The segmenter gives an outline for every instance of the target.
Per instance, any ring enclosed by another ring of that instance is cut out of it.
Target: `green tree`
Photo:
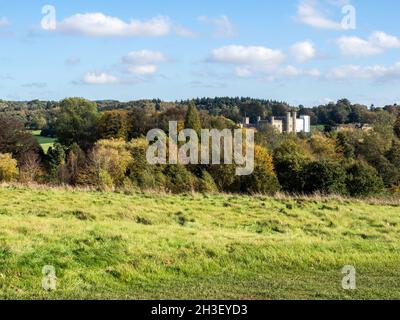
[[[361,162],[357,162],[347,169],[347,178],[346,180],[347,188],[351,196],[356,196],[354,197],[363,196],[367,196],[380,194],[384,189],[384,184],[382,179],[374,168],[368,165]]]
[[[299,193],[303,192],[304,182],[304,178],[302,173],[305,165],[311,161],[310,155],[309,155],[294,141],[289,140],[281,145],[274,153],[274,164],[277,175],[279,182],[282,187],[284,191],[294,193]]]
[[[199,113],[194,103],[190,103],[188,107],[188,109],[185,120],[185,129],[192,129],[196,131],[199,136],[200,136],[201,132],[201,122]]]
[[[91,148],[96,141],[98,136],[97,131],[98,127],[99,115],[96,103],[80,98],[71,98],[63,100],[60,104],[60,112],[56,124],[56,132],[60,143],[68,147],[70,147],[73,143],[77,143],[83,150],[87,150]]]
[[[346,179],[346,173],[344,169],[338,164],[326,161],[316,161],[312,162],[305,167],[303,172],[305,185],[304,186],[304,192],[310,194],[318,192],[324,194],[347,194]]]

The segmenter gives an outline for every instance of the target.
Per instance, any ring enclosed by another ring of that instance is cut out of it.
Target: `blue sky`
[[[232,96],[246,96],[282,100],[295,104],[310,106],[346,97],[355,102],[379,105],[400,102],[400,23],[398,17],[400,3],[396,0],[369,1],[361,0],[288,0],[284,1],[220,0],[185,1],[181,0],[115,1],[94,0],[45,2],[33,0],[28,1],[16,0],[12,2],[0,0],[0,98],[8,100],[49,99],[57,100],[70,96],[80,96],[91,99],[118,99],[124,101],[145,98],[158,98],[169,100],[197,97]],[[55,21],[50,14],[53,10],[42,13],[43,5],[52,5],[55,11]]]

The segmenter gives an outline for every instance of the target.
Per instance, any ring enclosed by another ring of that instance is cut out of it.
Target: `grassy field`
[[[295,199],[222,195],[165,195],[145,194],[129,195],[54,189],[35,189],[2,186],[0,192],[0,299],[222,299],[400,299],[400,207],[394,203],[382,204],[342,199]],[[343,291],[341,270],[344,265],[354,265],[357,270],[357,291]],[[44,265],[54,265],[57,275],[57,290],[50,292],[41,289],[42,269]]]
[[[32,135],[36,138],[38,142],[41,146],[46,154],[48,150],[48,149],[53,146],[53,145],[56,140],[57,139],[47,137],[43,137],[39,134],[41,134],[41,131],[39,130],[33,130],[35,131],[31,131]]]

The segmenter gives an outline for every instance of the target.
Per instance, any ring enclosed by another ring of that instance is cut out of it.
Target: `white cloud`
[[[135,51],[131,52],[127,55],[122,58],[123,64],[127,65],[126,66],[125,70],[131,73],[142,75],[154,74],[158,69],[157,65],[167,61],[167,59],[163,53],[154,51],[146,50],[142,50],[140,51]]]
[[[400,38],[399,38],[395,36],[386,34],[385,32],[377,31],[370,36],[369,41],[379,47],[386,49],[396,48],[400,48]]]
[[[110,84],[115,84],[120,82],[119,78],[110,74],[103,72],[89,72],[84,75],[83,82],[87,84],[101,85]]]
[[[285,60],[285,55],[279,50],[275,50],[263,47],[249,47],[234,45],[232,45],[213,50],[208,60],[208,61],[216,63],[233,65],[235,67],[233,71],[236,76],[244,78],[256,76],[258,79],[272,81],[275,79],[280,78],[310,77],[317,78],[321,77],[321,72],[317,69],[301,69],[291,65],[283,66],[282,65]],[[306,57],[310,57],[309,53]]]
[[[274,50],[269,48],[257,46],[250,46],[230,45],[213,50],[208,60],[215,63],[230,64],[239,66],[236,73],[247,74],[255,72],[268,72],[277,68],[285,59],[285,55],[279,50]]]
[[[328,78],[340,80],[349,80],[353,79],[368,80],[384,81],[391,80],[400,80],[400,62],[388,67],[380,65],[370,66],[349,65],[345,66],[338,67],[331,70],[328,75]]]
[[[139,51],[134,51],[123,57],[123,62],[129,64],[142,64],[158,63],[166,61],[166,58],[163,53],[154,51],[146,50],[143,50]]]
[[[232,22],[230,20],[226,15],[223,15],[218,18],[210,18],[206,16],[201,16],[197,19],[202,22],[214,25],[215,29],[214,34],[217,37],[222,37],[231,38],[235,36],[236,36],[236,29]]]
[[[340,50],[343,55],[350,56],[355,56],[357,57],[375,55],[381,53],[383,50],[372,43],[366,40],[357,37],[351,36],[353,37],[342,37],[337,40],[338,45]]]
[[[132,73],[140,75],[145,75],[154,74],[158,69],[159,68],[155,65],[136,65],[138,66],[132,65],[134,66],[128,66],[126,70],[131,73]]]
[[[320,77],[321,75],[320,71],[317,69],[311,69],[305,70],[297,68],[293,66],[290,65],[283,68],[278,71],[278,75],[286,77],[297,77],[301,76]]]
[[[368,39],[363,39],[355,36],[349,37],[344,36],[338,39],[337,41],[340,50],[343,55],[356,57],[369,56],[379,54],[383,52],[387,49],[400,48],[400,38],[390,35],[389,35],[384,32],[378,31],[371,34]]]
[[[248,77],[252,75],[252,71],[248,68],[246,67],[236,67],[235,70],[235,74],[239,77]]]
[[[313,44],[309,41],[304,41],[306,42],[298,42],[291,46],[290,50],[291,54],[296,60],[298,62],[302,63],[314,58],[316,55],[316,51]]]
[[[133,20],[126,22],[116,17],[108,16],[102,13],[88,13],[84,14],[76,14],[63,20],[57,24],[57,29],[65,33],[82,35],[96,37],[110,37],[119,36],[123,37],[144,36],[164,36],[170,33],[171,29],[171,23],[169,19],[170,18],[159,16],[146,21],[137,20]]]
[[[297,10],[297,20],[307,25],[317,28],[321,29],[340,30],[344,30],[344,29],[341,23],[333,20],[327,17],[325,13],[319,8],[317,6],[318,2],[316,1],[304,0],[299,3]],[[348,3],[347,1],[339,0],[331,0],[330,3],[337,5],[343,5]]]
[[[10,24],[10,23],[8,19],[9,18],[4,17],[0,17],[0,28],[4,27],[8,27]]]

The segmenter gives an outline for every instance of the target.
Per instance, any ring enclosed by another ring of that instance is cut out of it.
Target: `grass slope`
[[[226,195],[205,196],[201,195],[160,195],[146,194],[130,195],[47,189],[33,189],[14,187],[2,187],[0,193],[0,299],[37,299],[177,299],[181,298],[228,299],[377,299],[400,298],[400,208],[395,205],[376,205],[358,201],[334,199],[275,199],[270,198]],[[349,292],[341,289],[341,269],[345,264],[357,267],[357,290]],[[57,291],[47,292],[41,288],[42,267],[51,264],[57,269]]]
[[[41,136],[41,131],[39,130],[33,130],[35,131],[31,131],[31,133],[42,147],[45,153],[47,153],[48,149],[53,146],[57,139],[46,137]]]

